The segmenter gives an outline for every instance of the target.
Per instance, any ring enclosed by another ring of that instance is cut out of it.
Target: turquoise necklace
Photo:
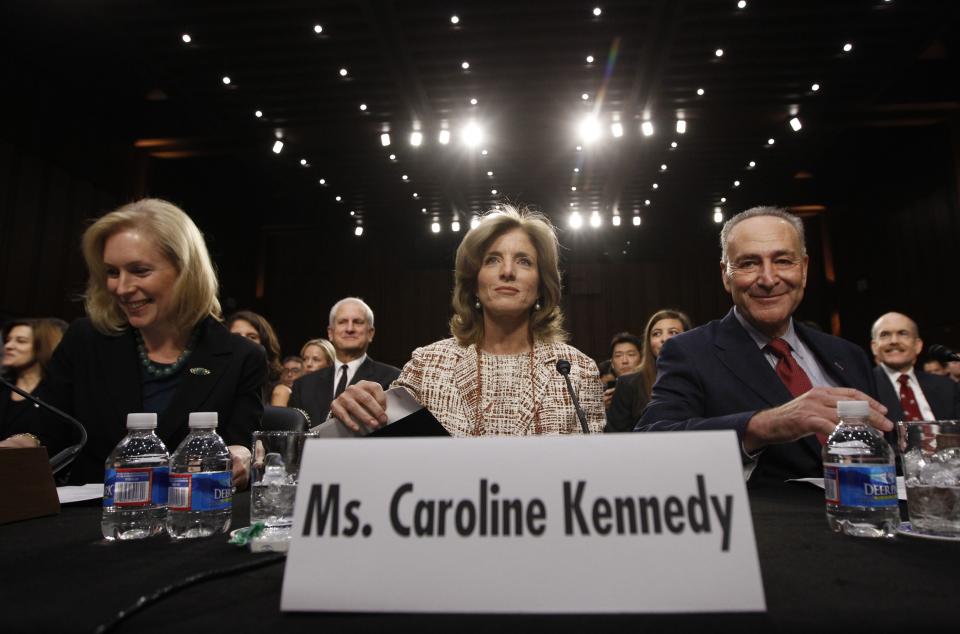
[[[156,363],[149,358],[142,335],[137,329],[133,329],[136,341],[138,354],[141,364],[146,372],[151,376],[160,378],[172,375],[178,371],[183,365],[191,353],[195,343],[197,335],[196,329],[192,332],[186,347],[172,364],[162,364]]]

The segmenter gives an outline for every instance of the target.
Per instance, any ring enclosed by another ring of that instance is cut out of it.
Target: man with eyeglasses
[[[839,400],[863,400],[871,403],[870,423],[884,432],[892,430],[892,423],[885,418],[886,408],[871,397],[877,393],[868,358],[858,346],[800,324],[791,317],[802,300],[807,278],[808,262],[801,219],[777,207],[755,207],[728,219],[721,232],[721,277],[725,288],[730,294],[735,307],[723,318],[671,338],[661,350],[651,401],[637,425],[637,431],[660,431],[733,429],[738,435],[745,472],[751,483],[803,477],[822,477],[821,444],[837,423],[836,404]]]

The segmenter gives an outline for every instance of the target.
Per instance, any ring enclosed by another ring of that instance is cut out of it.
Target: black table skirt
[[[364,632],[375,630],[430,632],[498,631],[643,632],[806,632],[917,631],[918,627],[954,624],[960,580],[960,544],[899,537],[893,540],[854,539],[829,532],[824,517],[822,492],[808,485],[792,484],[749,491],[768,612],[685,615],[531,615],[281,614],[279,609],[283,562],[189,587],[146,608],[118,626],[119,632]],[[0,632],[90,632],[145,595],[197,573],[239,565],[272,555],[256,555],[227,544],[223,536],[173,543],[166,536],[126,543],[105,543],[100,534],[98,505],[66,505],[59,515],[1,526]],[[247,525],[249,496],[241,493],[235,501],[233,526]],[[611,592],[643,593],[643,586],[632,588],[611,588]]]

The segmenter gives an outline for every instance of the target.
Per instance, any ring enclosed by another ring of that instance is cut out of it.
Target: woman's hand
[[[228,448],[231,460],[231,466],[232,484],[239,490],[245,489],[249,483],[250,473],[251,455],[250,451],[247,447],[240,445],[230,445]]]
[[[385,393],[380,384],[368,381],[361,381],[350,386],[338,397],[331,404],[330,411],[331,415],[355,432],[373,431],[387,424],[386,405]]]

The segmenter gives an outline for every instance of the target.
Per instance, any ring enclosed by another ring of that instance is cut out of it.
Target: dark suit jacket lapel
[[[825,335],[794,321],[794,327],[797,333],[814,353],[822,368],[842,387],[852,387],[866,392],[869,386],[860,385],[853,377],[851,365],[853,361],[840,353],[839,349],[831,344],[830,339]]]
[[[204,401],[222,377],[224,368],[229,364],[231,350],[230,334],[221,324],[208,317],[201,325],[196,347],[184,365],[179,385],[166,411],[159,417],[158,434],[169,437],[175,434],[178,429],[187,425],[189,412],[199,411]]]
[[[134,337],[130,330],[118,336],[94,335],[101,338],[101,345],[95,346],[103,374],[106,380],[107,395],[91,395],[90,399],[106,398],[120,415],[113,420],[119,420],[124,426],[127,413],[142,411],[142,392],[140,364]],[[118,430],[112,430],[106,433],[125,436],[125,426]],[[85,425],[103,424],[99,421],[84,421]]]
[[[894,389],[887,375],[883,368],[878,366],[874,368],[874,373],[876,381],[879,400],[889,408],[886,417],[892,421],[904,420],[905,417],[900,402],[899,395]]]
[[[756,343],[739,323],[731,310],[721,322],[714,342],[716,353],[719,359],[745,386],[756,394],[771,407],[782,404],[792,399],[790,393],[777,375]]]
[[[363,363],[358,368],[351,380],[349,384],[352,385],[361,380],[377,381],[376,380],[373,361],[371,357],[367,356]]]

